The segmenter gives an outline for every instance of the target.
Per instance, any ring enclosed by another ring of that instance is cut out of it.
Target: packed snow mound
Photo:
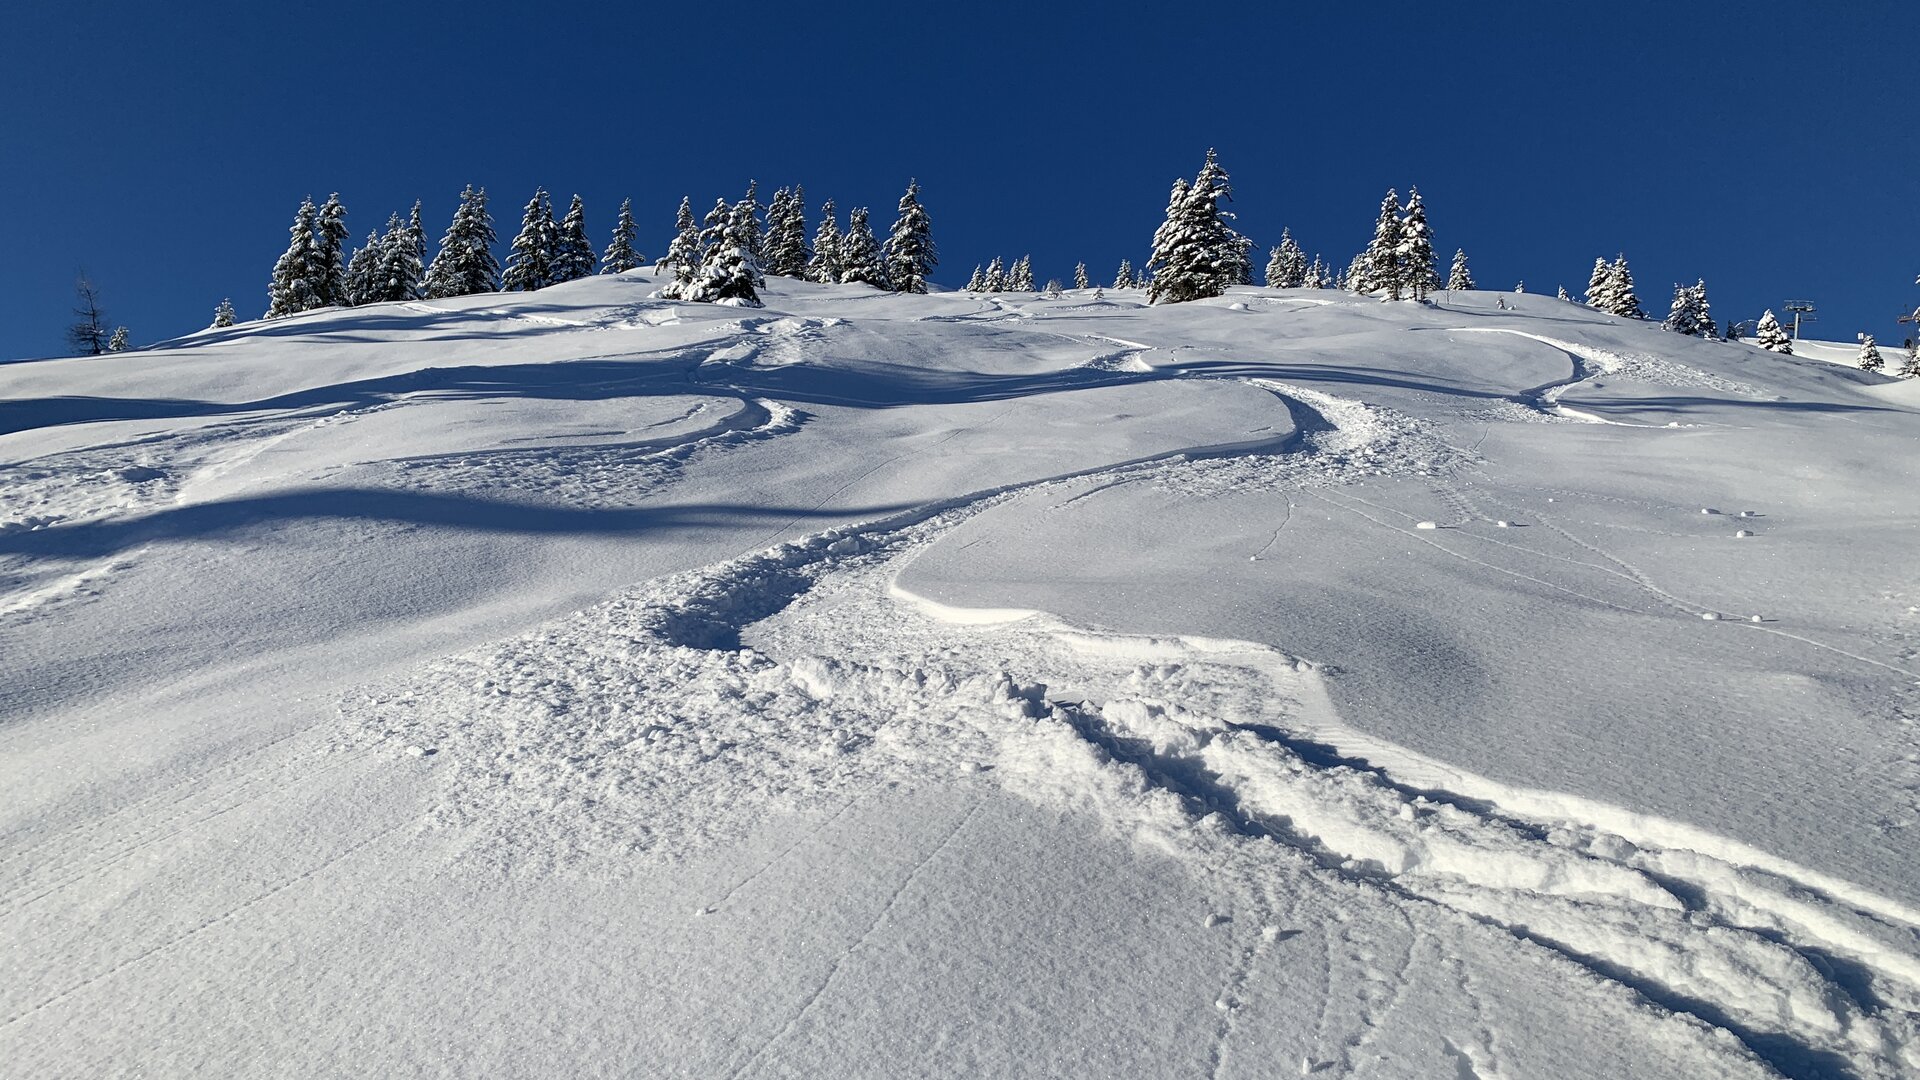
[[[940,1075],[1328,1075],[1905,1077],[1920,1070],[1920,596],[1901,579],[1920,515],[1908,491],[1920,406],[1886,377],[1668,333],[1544,297],[1464,292],[1401,304],[1325,291],[1242,288],[1197,304],[1149,307],[1138,292],[906,296],[774,279],[757,310],[653,299],[661,280],[640,270],[521,293],[378,305],[209,330],[139,353],[0,364],[0,562],[1,918],[13,960],[0,1017],[19,1074],[328,1072],[345,1044],[382,1075],[622,1071],[674,1075]]]

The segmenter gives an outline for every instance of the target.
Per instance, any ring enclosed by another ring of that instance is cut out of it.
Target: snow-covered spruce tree
[[[990,293],[999,293],[1007,290],[1007,278],[1002,258],[996,256],[991,261],[986,270],[983,280],[983,291]]]
[[[701,254],[700,232],[690,206],[690,197],[683,196],[676,218],[676,233],[660,265],[673,271],[674,279],[660,294],[675,299],[688,288],[698,272]]]
[[[1165,219],[1154,235],[1152,252],[1145,268],[1155,276],[1148,288],[1148,303],[1180,303],[1222,294],[1228,279],[1220,263],[1222,252],[1216,206],[1211,198],[1195,196],[1193,187],[1183,178],[1176,180],[1170,193]]]
[[[549,195],[542,189],[538,189],[524,209],[522,226],[512,243],[509,259],[501,280],[502,291],[535,291],[554,283],[554,263],[556,254],[557,236]]]
[[[106,346],[106,352],[116,352],[125,351],[130,347],[128,327],[118,326],[111,335]]]
[[[971,293],[980,293],[985,291],[985,275],[981,266],[976,265],[965,287],[964,291]]]
[[[1116,289],[1132,289],[1135,284],[1132,263],[1124,258],[1119,265],[1112,287]]]
[[[1604,292],[1607,302],[1606,310],[1611,314],[1628,319],[1645,319],[1646,315],[1634,290],[1634,280],[1623,253],[1611,264]]]
[[[1463,249],[1457,249],[1451,265],[1447,286],[1449,291],[1474,291],[1476,286],[1469,267],[1469,261]]]
[[[1402,284],[1416,301],[1423,300],[1439,283],[1435,265],[1436,257],[1423,200],[1416,187],[1410,187],[1405,213],[1401,223],[1401,237],[1396,256]]]
[[[1525,294],[1526,290],[1524,279],[1517,282],[1513,290],[1516,295],[1521,295]]]
[[[420,269],[413,279],[413,295],[407,299],[419,299],[421,292],[421,284],[428,264],[426,239],[422,217],[422,205],[420,200],[416,200],[411,209],[406,228],[406,233],[414,248],[413,261]]]
[[[1220,291],[1231,285],[1251,283],[1253,241],[1236,232],[1231,225],[1236,215],[1221,208],[1221,202],[1232,202],[1230,180],[1225,170],[1219,163],[1216,150],[1210,147],[1205,160],[1190,189],[1189,198],[1210,202],[1211,214],[1198,219],[1211,235],[1212,260],[1215,273],[1220,277]]]
[[[382,239],[374,275],[375,294],[370,302],[410,301],[420,297],[423,271],[411,221],[403,225],[396,213],[390,216],[386,232]]]
[[[595,274],[596,254],[587,235],[582,198],[576,193],[572,198],[568,212],[559,224],[555,245],[551,274],[552,284],[583,279]]]
[[[1792,341],[1770,309],[1764,312],[1755,330],[1755,342],[1763,349],[1787,355],[1792,355]]]
[[[300,204],[291,227],[289,245],[274,265],[269,288],[269,304],[264,318],[274,319],[310,310],[321,306],[316,288],[316,245],[317,211],[309,196]]]
[[[1032,269],[1030,255],[1024,255],[1016,261],[1007,274],[1007,287],[1009,291],[1033,292],[1037,290]]]
[[[815,232],[812,257],[808,264],[807,275],[808,280],[824,284],[837,284],[841,279],[844,263],[842,251],[844,238],[839,230],[836,218],[836,206],[834,200],[828,199],[823,203],[820,222]]]
[[[1050,299],[1060,299],[1063,294],[1063,286],[1058,278],[1052,278],[1047,281],[1042,291],[1044,296]]]
[[[765,232],[762,224],[765,207],[757,198],[757,180],[750,180],[743,198],[735,205],[742,210],[742,226],[754,264],[754,274],[763,274],[761,267],[765,254]],[[764,284],[763,279],[755,284]]]
[[[350,236],[345,220],[346,211],[337,193],[333,193],[319,211],[315,234],[314,289],[320,306],[346,306],[349,302],[347,297],[345,245]]]
[[[703,239],[707,240],[698,277],[694,281],[692,300],[730,306],[761,307],[756,288],[765,279],[755,261],[750,242],[757,224],[753,202],[749,197],[728,208],[722,200],[708,218],[708,229],[703,231]],[[715,215],[721,215],[716,234],[713,226]]]
[[[1571,297],[1564,285],[1559,285],[1556,294],[1556,299],[1563,301],[1571,301]]]
[[[1920,378],[1920,339],[1910,338],[1906,341],[1903,363],[1897,374],[1907,378]]]
[[[1695,318],[1695,335],[1707,340],[1716,340],[1718,336],[1717,327],[1711,311],[1703,279],[1699,279],[1691,289],[1691,304]]]
[[[611,239],[601,258],[600,274],[617,274],[638,268],[644,264],[644,257],[634,246],[637,235],[637,226],[632,216],[630,199],[623,199]]]
[[[1884,368],[1884,360],[1877,347],[1874,337],[1870,334],[1863,334],[1856,364],[1862,371],[1881,372]],[[112,352],[112,345],[108,347]]]
[[[1383,199],[1377,218],[1373,237],[1363,255],[1360,264],[1360,281],[1350,283],[1356,293],[1386,292],[1388,300],[1401,300],[1404,281],[1401,270],[1400,253],[1403,232],[1401,210],[1396,190],[1389,189]]]
[[[1090,280],[1087,272],[1086,265],[1083,261],[1076,263],[1074,271],[1074,289],[1079,290],[1084,290],[1090,287]]]
[[[1610,307],[1608,288],[1611,278],[1611,266],[1603,257],[1596,259],[1587,287],[1584,302],[1588,306],[1606,312]]]
[[[1342,288],[1356,294],[1363,295],[1370,291],[1369,268],[1369,259],[1367,253],[1363,251],[1355,256],[1345,272]]]
[[[1269,287],[1280,288],[1299,288],[1308,286],[1308,262],[1304,252],[1290,233],[1290,228],[1283,228],[1281,243],[1270,252],[1271,257],[1266,270],[1266,282]]]
[[[224,328],[234,326],[236,319],[236,313],[229,297],[224,299],[217,305],[210,328]]]
[[[716,266],[725,238],[726,224],[733,211],[724,198],[719,198],[703,219],[696,240],[698,254],[689,261],[676,267],[675,279],[659,291],[663,298],[699,302],[706,302],[711,298],[706,292],[706,270],[710,263]]]
[[[886,268],[879,245],[872,231],[867,207],[856,207],[850,211],[848,228],[840,243],[842,265],[840,279],[844,284],[863,283],[882,289],[887,288]]]
[[[425,289],[427,298],[446,298],[494,291],[498,285],[499,265],[492,249],[497,240],[492,220],[486,209],[487,197],[484,188],[476,190],[469,185],[463,190],[461,202],[426,274]]]
[[[1668,317],[1663,323],[1662,329],[1669,332],[1691,335],[1696,332],[1697,320],[1693,304],[1693,295],[1690,287],[1676,283]]]
[[[927,293],[928,276],[937,262],[936,248],[930,234],[930,223],[924,208],[918,199],[919,188],[916,180],[911,180],[898,205],[898,216],[884,247],[885,277],[895,292],[921,294]]]
[[[344,301],[347,306],[358,306],[377,301],[376,275],[381,244],[379,234],[376,230],[369,233],[364,245],[355,250],[347,265],[345,279]]]
[[[768,212],[765,273],[797,278],[806,278],[811,254],[807,241],[804,213],[804,189],[798,186],[790,190],[783,188],[776,192]]]

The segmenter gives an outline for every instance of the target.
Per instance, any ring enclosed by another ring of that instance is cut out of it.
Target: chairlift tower
[[[1793,328],[1793,339],[1797,342],[1801,337],[1801,328],[1803,316],[1806,322],[1818,321],[1814,315],[1815,307],[1810,301],[1802,300],[1789,300],[1784,305],[1784,310],[1792,312],[1794,317]]]

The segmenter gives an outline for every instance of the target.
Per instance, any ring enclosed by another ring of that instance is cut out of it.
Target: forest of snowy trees
[[[318,206],[308,197],[296,208],[287,245],[270,274],[266,319],[324,308],[452,297],[497,291],[532,291],[594,275],[622,273],[648,266],[630,199],[622,202],[606,245],[597,251],[589,236],[584,199],[575,193],[557,219],[551,195],[542,187],[527,201],[503,266],[486,189],[467,186],[431,260],[419,200],[404,217],[396,211],[348,254],[347,209],[336,192]],[[718,199],[699,217],[690,197],[681,199],[670,240],[653,268],[668,278],[656,295],[684,301],[756,307],[767,275],[828,284],[861,284],[902,293],[928,293],[938,258],[918,181],[909,181],[884,239],[877,234],[867,207],[853,207],[843,220],[833,199],[823,200],[810,236],[804,188],[782,186],[763,204],[752,181],[738,200]],[[1109,288],[1142,291],[1149,304],[1173,304],[1213,297],[1252,281],[1254,242],[1237,229],[1230,178],[1216,151],[1210,149],[1193,179],[1176,179],[1143,263],[1121,260]],[[1342,268],[1303,247],[1289,226],[1267,253],[1263,282],[1274,289],[1336,289],[1385,301],[1426,302],[1431,293],[1478,290],[1465,249],[1456,248],[1443,279],[1424,198],[1411,186],[1404,201],[1391,189],[1381,198],[1369,243]],[[1596,258],[1581,303],[1618,318],[1647,320],[1626,256]],[[1729,323],[1724,335],[1713,319],[1704,281],[1676,285],[1663,329],[1710,340],[1740,340],[1745,323]],[[1058,277],[1038,286],[1031,255],[976,265],[963,288],[973,293],[1061,293]],[[92,285],[83,279],[69,337],[78,351],[97,353],[129,347],[125,326],[109,332]],[[1754,344],[1790,354],[1793,339],[1769,310],[1754,325]],[[1871,338],[1863,335],[1859,366],[1878,371],[1886,366]],[[1920,377],[1920,356],[1910,340],[1897,374]],[[1072,289],[1095,289],[1084,260],[1072,267]],[[230,300],[220,301],[212,326],[232,326],[237,317]],[[1573,301],[1564,285],[1556,295]]]

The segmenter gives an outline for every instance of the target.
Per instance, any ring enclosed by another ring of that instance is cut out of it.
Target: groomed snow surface
[[[1442,294],[1430,305],[1248,288],[1202,303],[1149,310],[1137,293],[916,297],[775,281],[761,312],[664,302],[639,271],[515,295],[375,306],[213,330],[135,354],[0,364],[0,1056],[8,1076],[825,1076],[1904,1077],[1920,1075],[1920,498],[1920,400],[1911,383],[1622,322],[1548,297]]]

